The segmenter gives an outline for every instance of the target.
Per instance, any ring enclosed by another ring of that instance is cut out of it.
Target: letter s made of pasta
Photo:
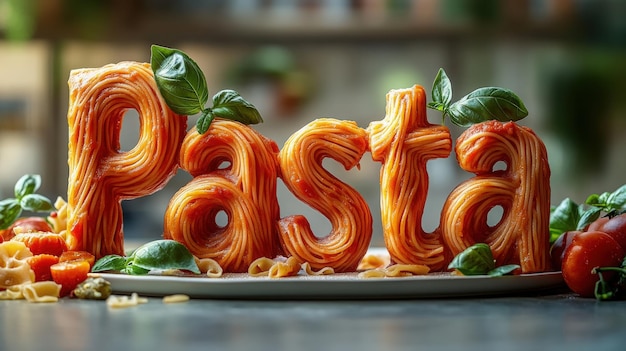
[[[328,235],[318,238],[312,231],[308,221],[303,215],[295,215],[282,218],[279,222],[279,235],[282,248],[287,256],[296,256],[300,262],[308,262],[314,270],[331,267],[338,272],[355,270],[368,248],[372,234],[372,216],[368,204],[357,191],[324,169],[322,162],[324,158],[329,157],[339,162],[347,170],[357,166],[368,147],[366,132],[353,122],[326,118],[321,118],[311,122],[295,133],[286,141],[279,155],[281,178],[286,186],[296,197],[321,213],[331,221],[332,229]]]

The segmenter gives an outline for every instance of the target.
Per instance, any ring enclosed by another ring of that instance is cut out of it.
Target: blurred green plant
[[[24,41],[29,39],[34,35],[36,24],[36,0],[5,0],[5,16],[4,20],[5,24],[5,38],[11,41]]]

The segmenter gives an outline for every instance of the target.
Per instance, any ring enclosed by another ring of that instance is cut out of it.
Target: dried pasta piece
[[[335,273],[334,269],[331,267],[324,267],[318,270],[314,270],[308,262],[305,262],[301,265],[306,275],[318,276],[323,275],[331,275]]]
[[[15,241],[6,241],[1,243],[0,244],[0,289],[8,288],[12,286],[27,283],[35,282],[35,275],[27,261],[27,258],[32,256],[31,252],[23,242]]]
[[[187,128],[187,117],[178,115],[171,111],[159,93],[149,63],[121,62],[97,68],[72,70],[68,81],[70,98],[67,117],[69,128],[68,158],[69,172],[67,203],[67,240],[69,249],[88,251],[98,258],[110,254],[124,255],[121,201],[148,195],[164,187],[167,182],[177,171],[179,150]],[[137,145],[127,151],[120,151],[120,132],[124,115],[130,109],[139,113],[140,129]]]
[[[371,269],[359,272],[357,276],[359,278],[384,278],[386,277],[386,273],[383,268],[377,268],[375,269]]]
[[[290,257],[285,260],[276,260],[274,264],[270,268],[268,272],[268,278],[279,278],[283,277],[296,276],[301,269],[301,265],[295,257]]]
[[[61,285],[57,284],[52,281],[41,281],[36,283],[26,284],[22,285],[22,293],[25,299],[30,302],[41,302],[45,303],[52,302],[57,302],[59,298],[61,289]]]
[[[260,257],[272,257],[277,254],[278,248],[276,225],[279,215],[276,187],[278,168],[276,157],[278,148],[275,142],[264,137],[250,127],[241,123],[217,118],[206,133],[200,134],[194,129],[190,130],[184,140],[180,155],[180,166],[195,177],[171,198],[164,217],[164,237],[182,242],[197,257],[215,259],[225,272],[245,272],[253,261]],[[227,224],[218,224],[217,216],[221,213],[227,216]]]
[[[0,290],[0,300],[15,300],[24,299],[23,291],[21,285],[13,285],[8,287],[4,290]]]
[[[452,145],[451,135],[447,127],[440,125],[433,125],[428,122],[426,111],[426,96],[423,88],[417,85],[408,89],[392,90],[387,95],[386,115],[383,120],[370,123],[368,128],[370,149],[373,160],[383,163],[380,175],[381,199],[381,219],[385,244],[393,262],[404,264],[425,264],[433,270],[444,269],[445,261],[443,243],[439,232],[426,233],[422,227],[422,220],[428,189],[429,180],[426,164],[429,159],[449,157]]]
[[[426,265],[414,264],[395,264],[389,266],[385,268],[378,268],[366,270],[359,273],[358,276],[360,278],[373,278],[396,277],[402,277],[418,275],[425,275],[430,272],[430,268]]]
[[[424,275],[428,274],[430,270],[428,266],[424,265],[406,264],[395,264],[390,266],[385,269],[386,275],[389,277],[397,277],[417,275]]]
[[[274,260],[267,257],[260,257],[252,262],[249,267],[248,272],[249,275],[254,277],[261,276],[268,276],[270,268],[274,265]]]
[[[129,296],[123,295],[112,295],[107,298],[106,301],[107,306],[114,308],[124,308],[136,306],[140,304],[144,304],[148,302],[148,298],[140,297],[137,293],[133,293]]]
[[[209,258],[200,258],[194,257],[197,265],[201,272],[202,273],[211,278],[220,278],[223,274],[223,270],[217,261]]]
[[[390,263],[390,259],[388,255],[366,254],[361,260],[358,267],[357,266],[357,271],[369,270],[374,269],[387,267]]]
[[[331,158],[337,161],[348,170],[358,165],[367,147],[367,136],[365,130],[359,128],[355,122],[326,118],[321,118],[311,122],[292,135],[285,143],[279,155],[279,162],[281,169],[281,178],[288,189],[299,199],[318,211],[331,222],[331,232],[321,238],[314,234],[307,219],[301,215],[294,215],[283,218],[279,221],[279,234],[281,246],[286,256],[294,256],[301,262],[308,262],[314,270],[331,266],[336,272],[354,271],[369,247],[372,233],[372,216],[368,204],[357,191],[323,168],[322,161],[326,158]]]
[[[183,294],[173,294],[175,295],[170,295],[162,297],[162,302],[167,304],[174,303],[179,303],[186,302],[190,300],[190,296]]]
[[[253,261],[248,270],[248,274],[252,276],[267,276],[271,278],[278,278],[297,275],[301,269],[301,265],[295,257],[286,258],[281,256],[279,256],[274,259],[272,259],[265,257],[258,258],[257,260]]]
[[[64,234],[67,228],[67,202],[61,197],[57,197],[54,204],[56,211],[52,212],[47,218],[48,222],[51,224],[52,228],[55,233]]]
[[[459,165],[464,169],[477,175],[462,183],[453,190],[444,204],[440,226],[442,234],[452,257],[477,242],[483,242],[490,245],[497,264],[520,264],[522,273],[542,272],[550,269],[549,256],[550,172],[545,146],[537,135],[530,129],[511,122],[490,121],[475,125],[467,129],[457,140],[456,151]],[[492,226],[488,224],[488,214],[495,206],[501,206],[503,214],[498,223]],[[506,169],[495,169],[498,162],[506,164]]]

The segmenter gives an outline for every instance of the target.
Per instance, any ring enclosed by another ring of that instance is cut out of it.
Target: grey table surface
[[[50,304],[38,304],[21,301],[0,301],[0,350],[108,350],[391,350],[626,350],[626,301],[600,302],[559,291],[547,295],[441,299],[298,301],[227,300],[192,299],[185,303],[165,304],[157,297],[150,297],[148,303],[124,309],[111,309],[102,301],[66,299]]]

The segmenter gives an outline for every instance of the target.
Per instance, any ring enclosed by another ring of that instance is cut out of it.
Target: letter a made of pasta
[[[445,259],[443,247],[439,232],[425,233],[422,227],[422,218],[427,195],[429,181],[426,164],[429,159],[448,157],[452,146],[451,136],[447,127],[428,123],[426,112],[426,99],[424,89],[417,85],[409,89],[393,90],[387,94],[386,117],[381,121],[372,122],[368,128],[370,148],[373,160],[383,162],[380,177],[381,199],[381,218],[383,226],[383,235],[393,263],[427,265],[432,271],[444,268]]]
[[[452,257],[476,242],[484,242],[490,245],[498,265],[513,263],[520,265],[522,273],[542,272],[550,269],[549,258],[550,174],[545,146],[532,130],[512,122],[489,121],[469,127],[458,139],[455,148],[460,167],[477,175],[462,183],[452,191],[445,203],[442,213],[440,229]],[[488,225],[488,214],[495,206],[502,206],[503,214],[499,222],[493,226]],[[497,162],[503,162],[507,165],[505,170],[493,169]]]
[[[67,211],[68,248],[74,250],[86,250],[99,257],[109,254],[124,255],[121,200],[141,197],[161,189],[177,170],[180,145],[185,135],[187,118],[173,113],[160,96],[149,63],[122,62],[93,69],[72,70],[68,83],[70,94],[68,115],[69,133],[68,157],[69,171]],[[132,109],[139,113],[140,131],[137,145],[127,152],[120,152],[120,131],[125,112]]]
[[[278,148],[275,142],[266,138],[250,127],[238,122],[218,118],[213,121],[208,131],[201,135],[194,128],[187,133],[181,149],[180,166],[195,177],[172,197],[164,217],[164,237],[176,240],[184,244],[197,258],[210,258],[216,260],[225,272],[246,272],[250,264],[259,257],[274,257],[278,249],[276,230],[279,217],[279,207],[276,195],[276,187],[278,168],[277,158]],[[229,217],[227,225],[218,225],[217,216],[221,211]]]
[[[317,210],[330,220],[333,229],[327,236],[319,238],[314,235],[306,218],[301,215],[288,216],[280,220],[280,240],[286,256],[294,256],[301,262],[307,262],[315,269],[331,267],[338,272],[355,270],[368,249],[372,233],[372,216],[368,205],[358,192],[338,179],[322,167],[323,158],[329,157],[339,162],[347,170],[357,166],[367,148],[367,137],[365,131],[352,122],[326,118],[321,118],[311,122],[295,133],[287,140],[279,155],[281,178],[289,190],[299,199]]]

